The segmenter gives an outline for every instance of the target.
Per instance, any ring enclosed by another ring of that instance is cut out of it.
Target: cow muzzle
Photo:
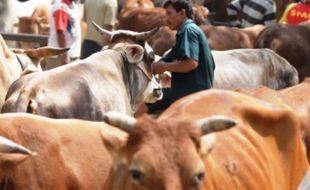
[[[157,100],[161,100],[163,97],[163,92],[161,88],[158,88],[153,90],[153,95]]]
[[[146,89],[144,93],[144,103],[154,103],[162,99],[163,97],[163,93],[161,85],[157,82],[157,80],[155,76],[152,76],[152,77],[149,82],[148,87]]]

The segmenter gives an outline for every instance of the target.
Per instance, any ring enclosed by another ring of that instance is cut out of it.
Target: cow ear
[[[131,63],[135,63],[140,62],[143,58],[144,50],[142,46],[134,44],[130,44],[126,46],[125,49],[127,56],[128,61]]]
[[[126,145],[128,137],[128,133],[124,132],[124,131],[119,129],[115,127],[113,127],[107,124],[101,128],[101,136],[105,145],[109,151],[113,158],[113,159],[117,159],[117,158],[122,147],[123,147]]]
[[[71,48],[57,48],[45,46],[43,47],[42,47],[34,49],[28,49],[23,52],[29,57],[33,59],[39,59],[52,56],[59,55],[64,53],[68,51]]]

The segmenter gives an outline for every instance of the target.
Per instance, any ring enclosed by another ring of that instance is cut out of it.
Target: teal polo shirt
[[[184,73],[172,72],[171,85],[171,98],[174,100],[195,92],[202,90],[211,88],[213,86],[214,72],[215,66],[214,62],[209,45],[208,41],[203,31],[190,19],[187,19],[182,25],[178,31],[176,35],[176,42],[171,51],[165,56],[160,59],[165,62],[170,62],[174,60],[181,60],[189,58],[198,61],[198,67],[190,72]]]

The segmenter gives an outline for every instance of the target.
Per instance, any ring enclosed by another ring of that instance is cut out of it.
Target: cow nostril
[[[153,93],[156,98],[162,98],[163,93],[161,88],[157,88],[159,89],[154,89]]]

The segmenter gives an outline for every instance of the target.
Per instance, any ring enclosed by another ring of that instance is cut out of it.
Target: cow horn
[[[158,27],[153,28],[152,30],[144,32],[141,32],[135,35],[137,40],[141,40],[145,41],[149,39],[151,37],[161,28]]]
[[[99,31],[101,35],[104,35],[107,39],[111,40],[113,36],[113,33],[112,32],[100,27],[100,26],[93,21],[92,23],[94,27],[95,27],[97,31]]]
[[[200,128],[202,132],[202,135],[205,135],[214,132],[216,132],[228,129],[233,127],[237,125],[237,123],[234,119],[226,117],[227,116],[217,115],[215,116],[213,116],[206,118],[198,120],[197,123]]]
[[[4,137],[0,136],[0,153],[15,153],[31,155],[36,155],[36,153],[31,151],[28,149],[22,146],[17,144],[10,140]]]
[[[33,59],[39,59],[41,58],[53,56],[62,54],[69,50],[71,48],[53,48],[45,46],[46,47],[42,47],[35,49],[28,49],[23,52],[28,56]]]
[[[109,124],[113,126],[121,129],[129,133],[133,130],[136,125],[136,119],[127,115],[117,112],[111,111],[109,112],[107,112],[104,117],[104,121]]]

